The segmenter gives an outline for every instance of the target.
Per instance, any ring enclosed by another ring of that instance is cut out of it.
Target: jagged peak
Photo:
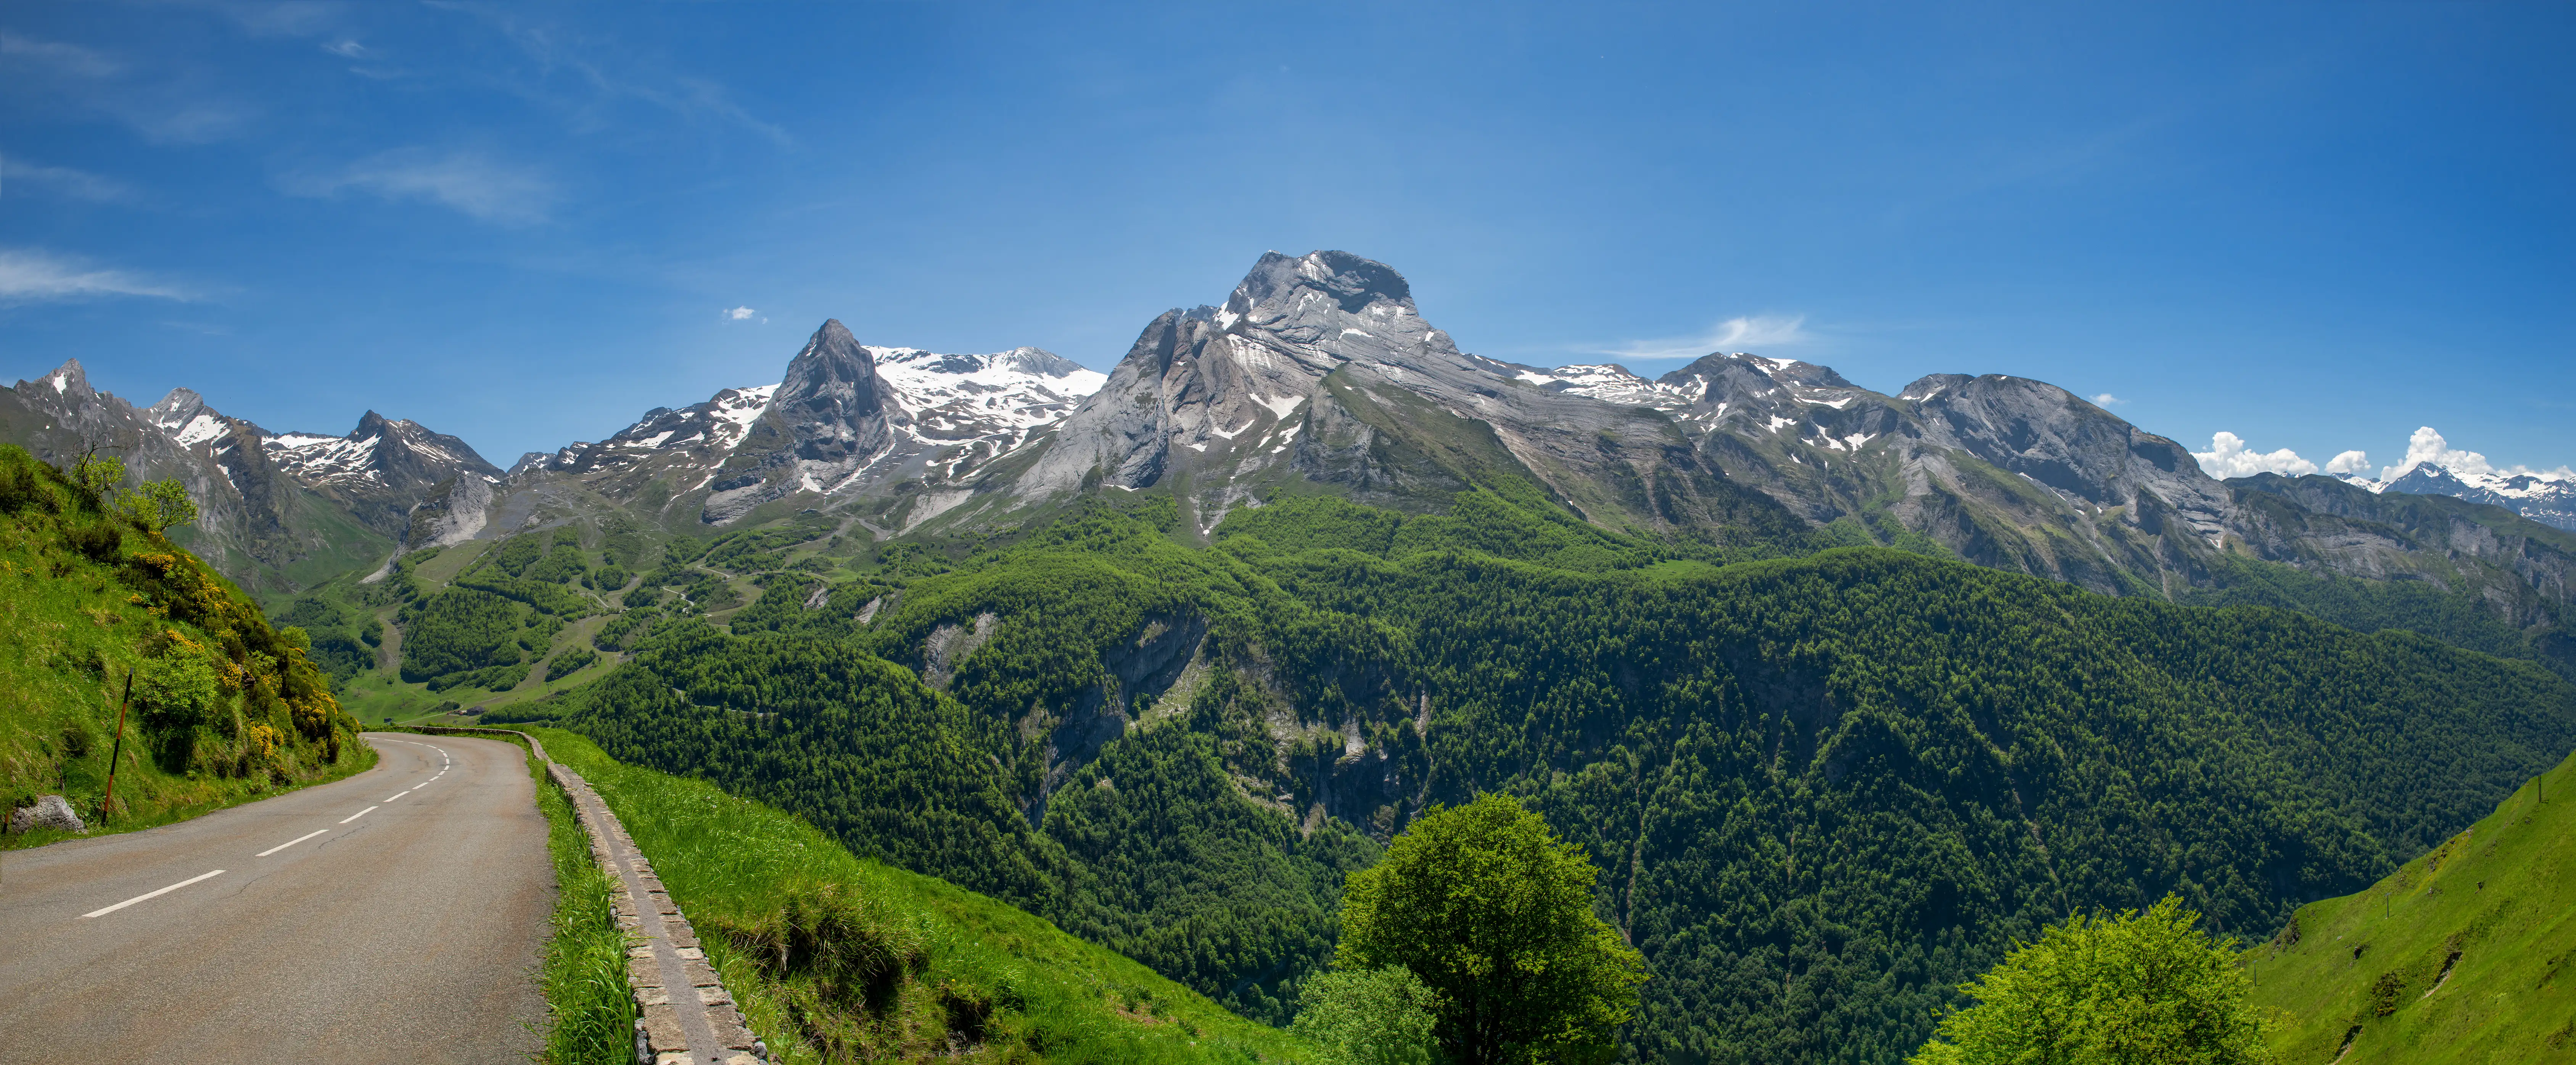
[[[1829,367],[1797,360],[1766,357],[1744,352],[1714,352],[1663,376],[1657,383],[1677,386],[1698,377],[1717,376],[1731,369],[1747,371],[1779,383],[1811,388],[1858,388]]]
[[[84,394],[94,394],[94,390],[87,381],[85,371],[77,358],[71,358],[52,371],[32,382],[25,380],[18,381],[18,388],[22,390],[31,387],[49,387],[59,394],[69,395]]]
[[[837,318],[827,319],[788,366],[779,390],[782,398],[807,395],[836,384],[850,384],[875,380],[874,357]]]
[[[207,410],[202,395],[186,387],[178,387],[172,389],[167,395],[147,409],[157,417],[184,412],[192,413]]]
[[[1938,373],[1924,376],[1907,385],[1898,395],[1899,399],[1920,402],[1975,380],[1972,375],[1952,373]]]
[[[1301,257],[1286,256],[1275,251],[1265,252],[1230,296],[1220,314],[1246,315],[1255,306],[1279,302],[1298,290],[1314,291],[1332,298],[1345,312],[1358,313],[1379,302],[1394,302],[1410,313],[1414,308],[1408,283],[1398,272],[1384,264],[1338,250],[1318,250]]]

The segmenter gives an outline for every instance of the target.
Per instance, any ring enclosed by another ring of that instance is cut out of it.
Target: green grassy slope
[[[63,794],[95,831],[149,827],[365,769],[375,761],[300,645],[300,631],[275,629],[246,595],[191,555],[122,519],[16,447],[0,446],[0,633],[0,768],[0,805],[21,806],[44,794]],[[139,676],[115,783],[116,812],[104,821],[98,816],[116,743],[117,702],[129,669]],[[0,846],[33,846],[63,838],[58,831],[1,837]]]
[[[709,955],[778,1062],[941,1055],[955,1046],[979,1046],[995,1060],[1038,1062],[1257,1062],[1302,1060],[1307,1050],[1296,1037],[1242,1019],[1132,960],[1075,938],[1022,911],[939,880],[857,858],[820,831],[774,808],[726,795],[710,784],[617,763],[580,735],[554,729],[535,729],[551,755],[583,774],[617,813],[701,935]],[[782,929],[782,909],[826,895],[857,901],[858,920],[874,927],[843,933],[839,946],[891,944],[900,974],[890,987],[833,986],[811,970],[768,968],[747,945]]]
[[[2302,907],[2282,934],[2244,956],[2256,974],[2255,1001],[2278,1011],[2284,1024],[2273,1043],[2283,1063],[2329,1062],[2351,1041],[2343,1065],[2402,1063],[2478,1065],[2576,1060],[2576,981],[2567,966],[2576,951],[2576,786],[2576,758],[2508,797],[2487,817],[2366,890]]]

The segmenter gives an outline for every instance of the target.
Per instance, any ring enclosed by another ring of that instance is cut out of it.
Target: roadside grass
[[[632,1023],[640,1015],[626,982],[627,935],[617,926],[611,902],[613,880],[594,858],[586,833],[576,819],[571,801],[531,752],[525,759],[536,784],[537,804],[549,823],[549,851],[557,874],[558,898],[539,983],[550,1006],[551,1023],[541,1061],[549,1065],[629,1065],[634,1057]]]
[[[696,928],[707,954],[776,1063],[966,1056],[987,1061],[1075,1063],[1301,1062],[1313,1053],[1303,1039],[1247,1020],[1127,958],[1069,935],[1033,915],[939,880],[856,857],[825,834],[785,812],[726,794],[708,783],[621,764],[575,732],[530,726],[556,759],[580,772],[611,806]]]
[[[634,1058],[633,1023],[640,1015],[626,981],[627,936],[617,925],[612,904],[613,878],[598,865],[571,801],[520,737],[496,730],[480,736],[522,746],[524,763],[535,783],[536,804],[549,824],[548,851],[556,875],[557,905],[550,919],[552,930],[537,978],[550,1009],[545,1045],[537,1060],[543,1065],[630,1065]]]
[[[2569,841],[2576,838],[2576,758],[2569,759],[2505,800],[2493,814],[2363,892],[2305,905],[2280,935],[2242,955],[2255,973],[2254,1001],[2275,1011],[2280,1023],[2271,1045],[2282,1062],[2411,1063],[2435,1065],[2576,1059],[2576,887]]]

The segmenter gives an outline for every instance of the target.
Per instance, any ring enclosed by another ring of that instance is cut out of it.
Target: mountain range
[[[2509,509],[2533,520],[2562,529],[2576,530],[2576,478],[2561,472],[2538,472],[2457,469],[2437,463],[2418,461],[2377,480],[2358,475],[2339,475],[2340,479],[2375,493],[2394,491],[2407,494],[2448,496]]]
[[[861,344],[838,320],[824,322],[771,385],[726,389],[692,406],[654,409],[606,439],[523,456],[505,473],[456,438],[368,411],[349,434],[277,433],[215,411],[184,387],[145,409],[91,389],[76,360],[0,396],[0,434],[52,459],[95,445],[121,450],[139,477],[180,476],[205,506],[191,546],[244,583],[280,591],[410,550],[612,512],[636,515],[674,534],[742,527],[816,509],[874,537],[1008,534],[1090,492],[1169,492],[1200,539],[1229,513],[1289,495],[1320,494],[1433,514],[1469,485],[1518,485],[1596,527],[1719,546],[1903,543],[2115,594],[2187,599],[2246,584],[2249,564],[2313,579],[2414,582],[2516,631],[2557,632],[2576,592],[2575,484],[2542,476],[2473,475],[2420,464],[2381,484],[2324,476],[2211,479],[2182,447],[2047,382],[2001,375],[1930,374],[1889,396],[1857,386],[1823,365],[1719,352],[1651,381],[1616,365],[1530,366],[1471,355],[1421,315],[1401,274],[1375,261],[1329,250],[1298,257],[1266,253],[1222,303],[1163,312],[1107,376],[1035,347],[973,356]]]

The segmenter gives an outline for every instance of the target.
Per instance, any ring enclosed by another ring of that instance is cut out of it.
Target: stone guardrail
[[[521,737],[570,799],[588,836],[595,860],[617,880],[611,898],[620,927],[644,941],[628,948],[628,985],[643,1015],[636,1025],[636,1054],[639,1065],[762,1065],[768,1050],[751,1034],[717,974],[707,963],[694,931],[612,811],[579,774],[547,757],[540,740],[522,731],[485,727],[411,726],[412,731],[470,736],[500,733]]]

